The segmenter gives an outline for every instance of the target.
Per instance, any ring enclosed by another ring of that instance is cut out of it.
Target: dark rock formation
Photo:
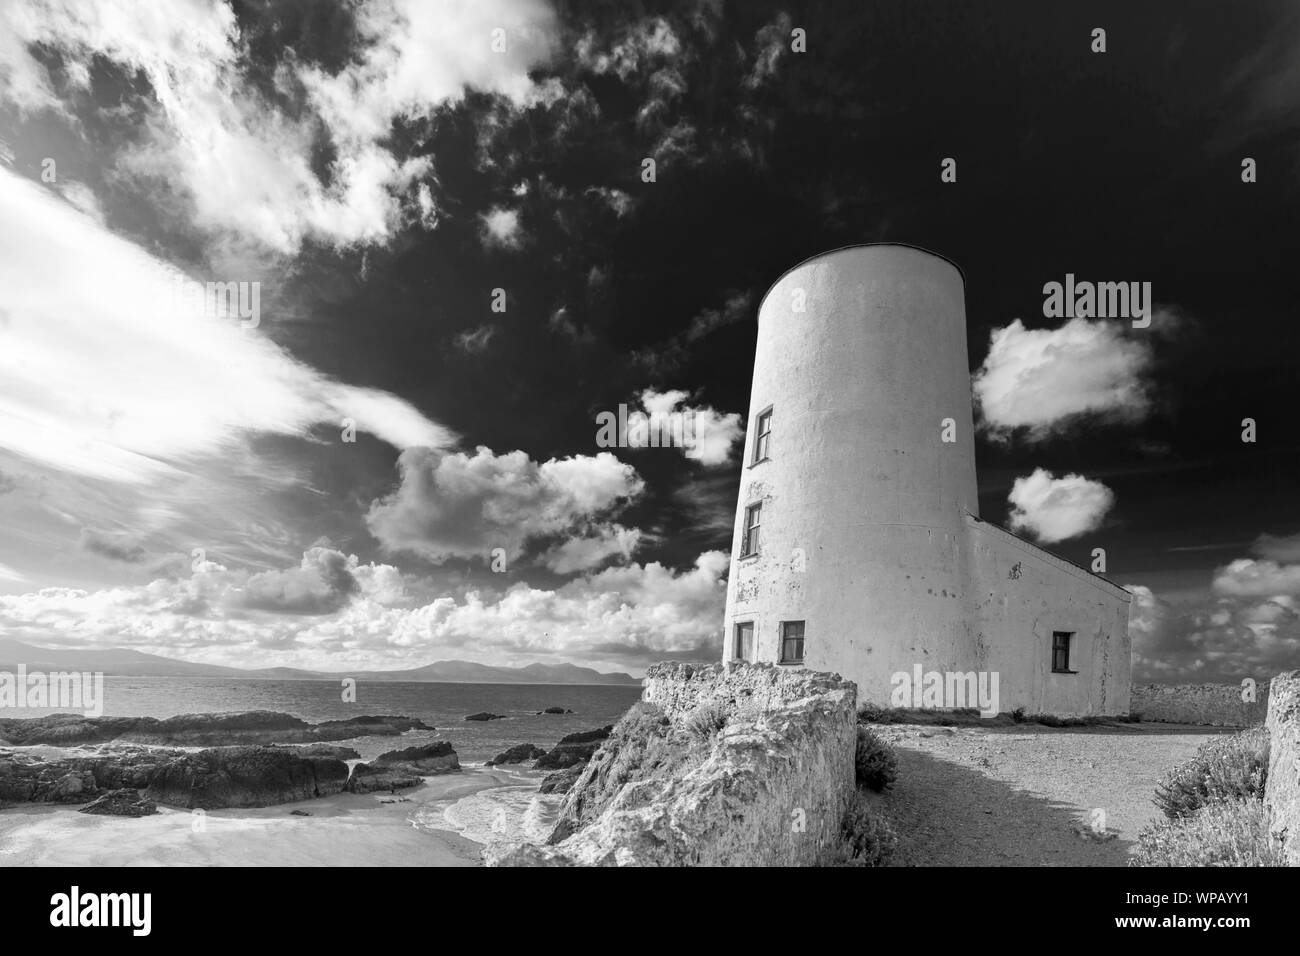
[[[132,789],[118,789],[106,792],[89,804],[80,808],[78,812],[97,815],[105,815],[138,817],[157,814],[157,807],[154,802],[141,798],[137,791]]]
[[[331,757],[341,760],[360,759],[361,755],[358,751],[351,747],[327,744],[311,744],[303,746],[296,746],[288,745],[283,748],[300,756],[323,757]]]
[[[458,755],[449,741],[439,741],[430,744],[406,748],[381,754],[374,762],[378,766],[399,767],[415,771],[428,775],[433,774],[459,771]]]
[[[517,764],[525,761],[539,758],[545,755],[545,750],[532,744],[520,744],[500,753],[487,762],[487,766],[511,764]]]
[[[295,809],[290,811],[290,815],[300,816],[305,817],[309,817],[313,815],[309,812],[304,810],[299,809]]]
[[[457,753],[449,742],[439,741],[431,744],[383,753],[371,763],[363,763],[355,766],[346,787],[350,792],[359,793],[398,789],[420,785],[422,776],[460,772]]]
[[[150,780],[144,796],[162,803],[187,808],[217,809],[231,807],[260,807],[332,795],[343,791],[349,777],[347,766],[340,760],[328,757],[300,757],[283,748],[259,747],[222,747],[186,755],[168,762]]]
[[[562,738],[553,749],[537,759],[534,766],[539,769],[558,770],[588,761],[604,740],[608,738],[613,729],[613,724],[600,729],[571,734]]]
[[[581,776],[588,764],[580,763],[565,769],[551,772],[544,777],[539,787],[539,794],[566,794]]]
[[[295,743],[341,740],[370,735],[395,736],[410,730],[434,730],[418,719],[396,716],[364,716],[313,724],[288,714],[266,711],[181,715],[165,719],[149,718],[88,718],[74,714],[59,714],[36,718],[0,719],[0,737],[16,745],[46,744],[60,746],[117,741],[161,746],[172,745],[209,747],[214,746]]]
[[[354,767],[346,786],[347,791],[354,793],[366,793],[380,791],[390,791],[422,785],[423,781],[422,777],[415,773],[400,769],[374,766],[370,764],[362,763]]]
[[[464,717],[464,721],[487,721],[501,719],[505,719],[505,715],[500,715],[487,712],[478,712]]]
[[[537,715],[560,715],[573,714],[574,711],[557,706],[552,706],[544,709],[543,711],[537,712]]]
[[[105,795],[105,791],[144,791],[148,800],[188,808],[260,807],[340,793],[348,777],[347,765],[332,757],[302,756],[290,748],[258,746],[216,748],[195,752],[137,747],[106,747],[96,752],[50,755],[19,751],[0,751],[0,804],[25,803],[86,803]]]

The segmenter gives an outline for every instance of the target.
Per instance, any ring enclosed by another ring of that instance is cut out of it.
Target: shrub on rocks
[[[1263,800],[1269,757],[1269,740],[1267,731],[1261,726],[1229,736],[1220,737],[1203,744],[1192,759],[1172,769],[1157,786],[1154,802],[1171,821],[1187,816],[1210,803],[1219,800]]]
[[[1145,828],[1139,836],[1137,849],[1130,862],[1131,866],[1160,867],[1243,867],[1286,866],[1280,842],[1269,834],[1269,814],[1260,800],[1219,799],[1204,804],[1188,814],[1157,822]]]
[[[891,786],[897,775],[897,762],[893,749],[870,730],[860,725],[857,729],[855,764],[857,786],[880,792]]]
[[[897,837],[887,820],[871,805],[865,795],[858,791],[853,797],[845,813],[842,828],[843,840],[843,864],[850,866],[877,867],[886,865],[897,846]]]

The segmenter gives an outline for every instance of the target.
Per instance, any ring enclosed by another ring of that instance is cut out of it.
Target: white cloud
[[[640,401],[644,414],[651,416],[683,415],[683,436],[688,436],[683,451],[684,456],[707,466],[719,466],[730,462],[735,444],[743,435],[741,416],[736,413],[722,413],[707,405],[692,406],[686,403],[690,393],[680,390],[659,392],[651,388],[642,391]],[[672,420],[660,417],[659,422]]]
[[[1259,560],[1242,558],[1233,561],[1216,572],[1212,585],[1217,593],[1237,597],[1253,597],[1268,598],[1285,596],[1300,597],[1300,563],[1286,564],[1270,560]]]
[[[542,565],[559,574],[566,574],[593,569],[616,557],[625,561],[631,558],[643,536],[641,531],[614,524],[600,529],[594,535],[571,538],[549,549],[538,559]]]
[[[485,247],[491,249],[516,250],[522,247],[524,238],[517,211],[496,207],[481,216],[481,241]]]
[[[1072,473],[1060,479],[1039,467],[1029,477],[1016,478],[1008,499],[1013,508],[1008,520],[1012,530],[1029,532],[1039,541],[1049,544],[1080,536],[1098,528],[1115,501],[1115,494],[1102,483]]]
[[[1133,660],[1135,680],[1239,682],[1248,677],[1261,683],[1282,670],[1294,669],[1300,654],[1300,615],[1296,611],[1294,598],[1284,595],[1261,599],[1255,592],[1265,579],[1253,573],[1260,570],[1232,565],[1216,578],[1215,594],[1174,601],[1162,599],[1146,586],[1125,584],[1133,595],[1129,627],[1133,640]]]
[[[661,62],[680,56],[683,52],[683,45],[669,23],[660,16],[635,21],[625,29],[620,37],[606,49],[601,49],[595,34],[588,34],[578,41],[575,52],[582,66],[597,74],[615,73],[624,82],[647,66],[648,62]]]
[[[0,310],[7,316],[0,332],[0,447],[62,470],[115,481],[140,482],[168,474],[181,459],[227,454],[233,444],[252,432],[302,435],[320,422],[340,427],[343,418],[398,447],[448,445],[453,436],[395,395],[335,382],[292,358],[258,329],[242,329],[238,321],[214,318],[175,297],[175,281],[180,273],[119,238],[39,186],[0,167],[0,204],[7,228],[0,232]]]
[[[307,100],[289,112],[264,97],[246,80],[247,55],[231,7],[214,0],[182,0],[166,5],[110,0],[89,4],[12,0],[0,6],[0,95],[24,110],[50,109],[67,116],[59,85],[32,52],[38,48],[58,60],[73,84],[88,82],[89,68],[97,56],[148,79],[152,95],[143,129],[148,138],[122,157],[126,171],[163,179],[185,195],[192,206],[189,216],[200,228],[243,236],[283,253],[294,253],[307,237],[340,246],[387,241],[407,213],[428,225],[436,219],[429,193],[411,188],[431,169],[428,159],[398,160],[385,141],[395,120],[426,116],[474,87],[523,104],[535,93],[527,72],[553,54],[558,30],[554,11],[542,0],[372,0],[356,6],[358,49],[337,75],[295,62],[291,54],[280,66],[275,82],[284,96]],[[310,162],[322,127],[337,151],[327,182],[317,179]],[[506,52],[492,52],[492,30],[505,30]]]
[[[1288,536],[1276,536],[1264,532],[1255,542],[1250,549],[1253,553],[1263,558],[1285,563],[1300,563],[1300,534],[1295,534]]]
[[[792,21],[789,13],[781,12],[774,21],[761,28],[755,35],[756,49],[753,68],[743,83],[749,89],[758,88],[775,75],[780,57],[789,51],[792,41]]]
[[[522,555],[529,540],[574,531],[619,508],[641,494],[644,484],[633,468],[607,453],[534,463],[522,450],[500,455],[481,445],[474,454],[442,453],[420,448],[407,449],[399,456],[400,485],[391,495],[373,502],[365,519],[371,532],[388,549],[417,554],[437,563],[455,557],[489,561],[493,550],[502,547],[511,560]]]
[[[1120,323],[1074,318],[1058,329],[1027,330],[1018,319],[1006,327],[992,331],[989,354],[974,377],[973,388],[984,426],[994,437],[1006,437],[1012,430],[1024,428],[1030,440],[1043,440],[1078,415],[1092,415],[1115,421],[1141,421],[1149,412],[1150,402],[1145,376],[1152,361],[1151,346],[1143,339],[1126,336]]]
[[[208,564],[188,578],[94,591],[60,588],[0,597],[0,628],[28,641],[55,632],[67,643],[131,647],[190,659],[248,667],[281,665],[324,669],[413,666],[444,657],[472,655],[494,661],[559,658],[637,666],[665,656],[713,657],[725,600],[726,552],[702,553],[692,568],[680,572],[656,563],[609,569],[546,591],[520,582],[500,594],[471,590],[459,597],[441,597],[420,606],[394,606],[393,593],[403,594],[396,570],[384,565],[360,565],[327,548],[305,553],[302,567],[258,577]]]

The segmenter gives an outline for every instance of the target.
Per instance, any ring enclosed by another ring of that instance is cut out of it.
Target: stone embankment
[[[706,866],[815,865],[833,860],[840,851],[843,816],[855,789],[856,687],[838,676],[758,664],[696,665],[668,663],[649,668],[642,700],[623,717],[566,794],[555,829],[546,845],[492,845],[484,855],[489,865],[702,865]]]
[[[1271,683],[1266,723],[1270,740],[1269,765],[1263,801],[1271,814],[1271,832],[1281,840],[1288,865],[1300,867],[1300,670],[1277,675]]]
[[[1132,687],[1130,710],[1145,722],[1162,722],[1201,726],[1248,727],[1264,723],[1269,693],[1269,681],[1261,681],[1253,689],[1253,700],[1242,701],[1243,695],[1251,696],[1242,685],[1226,684],[1193,684],[1173,685],[1141,684]]]

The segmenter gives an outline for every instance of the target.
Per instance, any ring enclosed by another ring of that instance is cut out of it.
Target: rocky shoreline
[[[367,716],[312,724],[288,714],[266,711],[241,713],[195,714],[164,718],[86,718],[68,713],[37,718],[0,720],[0,808],[34,804],[77,806],[88,814],[136,817],[156,813],[158,804],[185,809],[259,808],[322,798],[342,793],[364,794],[418,787],[426,777],[461,772],[458,755],[450,741],[438,741],[385,752],[365,763],[358,751],[334,742],[367,736],[397,736],[411,730],[434,731],[419,719],[396,716]],[[613,729],[609,726],[564,736],[550,750],[531,744],[518,744],[486,762],[487,767],[532,762],[533,769],[552,771],[540,782],[540,793],[566,792]]]
[[[263,744],[295,744],[337,741],[366,736],[396,736],[411,730],[435,730],[418,719],[398,716],[362,716],[313,724],[286,713],[267,711],[233,713],[186,714],[163,719],[114,717],[88,718],[73,714],[59,714],[35,718],[0,719],[0,745],[29,746],[39,744],[62,746],[115,742],[156,746],[193,746],[204,747]]]

